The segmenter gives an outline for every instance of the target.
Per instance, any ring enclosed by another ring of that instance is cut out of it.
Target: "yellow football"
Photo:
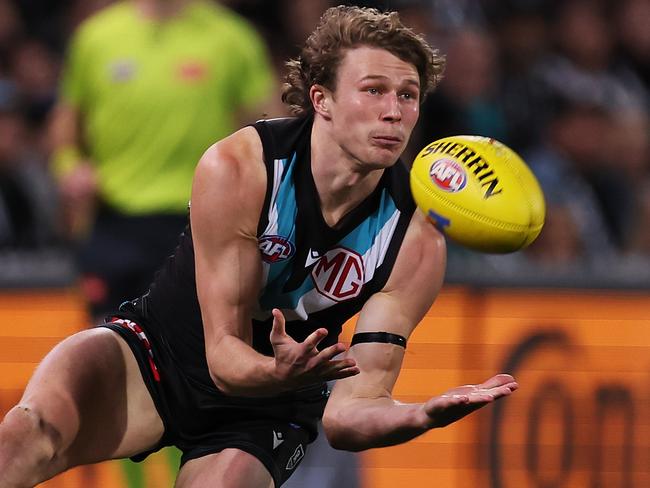
[[[416,157],[410,172],[410,185],[416,204],[442,232],[455,242],[469,248],[485,252],[504,253],[516,251],[530,245],[539,234],[544,223],[545,205],[543,193],[534,175],[522,159],[512,150],[496,140],[485,137],[464,135],[448,137],[430,143]]]

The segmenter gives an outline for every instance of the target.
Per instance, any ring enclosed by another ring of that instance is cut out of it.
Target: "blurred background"
[[[466,133],[495,137],[516,150],[534,170],[545,191],[548,208],[547,223],[537,243],[517,255],[490,257],[452,248],[449,279],[539,281],[572,285],[587,281],[590,285],[647,286],[650,282],[650,152],[649,105],[650,7],[647,0],[398,0],[355,3],[399,10],[405,22],[424,34],[449,60],[442,86],[425,103],[418,128],[404,160],[409,161],[425,144],[445,135]],[[105,0],[74,1],[0,0],[0,279],[0,284],[41,284],[67,282],[75,276],[73,252],[80,239],[79,231],[71,228],[60,186],[49,167],[57,143],[52,121],[68,45],[79,23],[112,2]],[[326,7],[336,3],[328,0],[282,1],[231,0],[221,2],[248,20],[262,38],[277,83],[268,87],[268,103],[256,111],[250,106],[250,119],[286,115],[278,96],[285,60],[293,56]],[[87,294],[97,293],[97,283],[85,283]]]
[[[266,84],[255,87],[227,112],[233,127],[262,118],[288,115],[278,99],[286,60],[294,56],[326,7],[346,3],[400,11],[403,21],[428,38],[448,58],[445,79],[423,105],[420,121],[404,158],[408,163],[428,142],[452,134],[475,134],[497,138],[518,152],[537,175],[547,199],[547,221],[538,240],[529,248],[513,255],[484,255],[450,245],[447,287],[414,338],[397,391],[408,400],[418,400],[460,382],[479,380],[483,371],[521,368],[528,372],[530,389],[504,410],[495,408],[441,438],[425,437],[409,448],[375,452],[363,457],[323,452],[292,486],[337,487],[428,486],[633,487],[650,486],[650,263],[650,0],[409,0],[346,2],[323,0],[230,0],[218,2],[252,31],[250,43],[259,43],[254,62]],[[94,126],[84,129],[83,123],[92,117],[92,104],[79,101],[67,85],[82,85],[72,47],[87,21],[117,3],[107,0],[0,0],[0,371],[0,414],[16,401],[34,365],[59,338],[90,323],[116,304],[110,279],[102,275],[108,254],[133,272],[132,250],[119,250],[93,234],[96,225],[117,216],[156,237],[174,227],[181,210],[118,208],[103,185],[104,174],[80,175],[71,183],[65,169],[71,142],[82,148]],[[80,469],[56,486],[119,486],[124,475],[128,486],[170,486],[175,454],[170,453],[141,465]],[[201,78],[201,66],[187,65],[182,72],[187,79]],[[77,159],[98,158],[102,153],[89,145]],[[71,102],[76,102],[75,127],[66,131]],[[130,65],[115,66],[114,76],[129,76]],[[239,78],[255,80],[256,71],[237,71]],[[150,145],[157,145],[160,131],[149,133]],[[509,430],[514,438],[510,444],[502,439]],[[174,188],[182,198],[190,188]],[[208,145],[193,148],[199,156]],[[184,163],[195,165],[194,155]]]

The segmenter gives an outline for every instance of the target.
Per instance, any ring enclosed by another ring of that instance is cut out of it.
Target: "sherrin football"
[[[479,136],[451,136],[431,142],[416,157],[410,172],[410,185],[416,204],[443,233],[459,244],[475,250],[493,253],[508,253],[524,248],[533,242],[541,231],[545,216],[545,205],[543,193],[534,175],[521,158],[507,146],[493,139]]]

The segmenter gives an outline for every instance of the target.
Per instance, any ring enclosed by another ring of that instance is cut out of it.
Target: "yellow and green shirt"
[[[82,115],[83,135],[88,155],[97,166],[101,197],[108,205],[125,214],[178,213],[186,211],[194,169],[199,158],[210,145],[235,130],[235,116],[238,109],[250,110],[267,97],[273,87],[273,77],[266,51],[257,33],[245,20],[223,7],[204,1],[191,2],[179,16],[162,21],[145,19],[139,15],[134,4],[126,0],[107,8],[85,22],[71,41],[62,80],[61,97],[67,103],[77,108]]]

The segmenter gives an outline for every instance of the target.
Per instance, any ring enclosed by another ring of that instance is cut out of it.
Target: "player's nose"
[[[384,103],[382,115],[382,119],[388,121],[400,121],[402,117],[401,109],[398,96],[396,92],[390,92],[385,95],[384,99]]]

